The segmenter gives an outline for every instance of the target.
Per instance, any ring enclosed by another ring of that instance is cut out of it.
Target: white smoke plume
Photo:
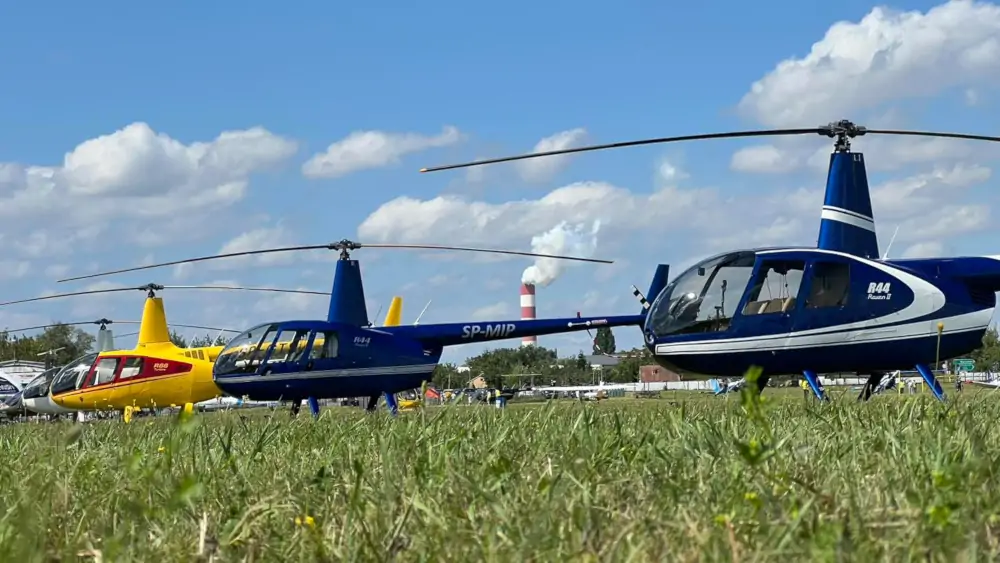
[[[588,234],[584,224],[578,224],[574,226],[567,226],[567,222],[563,221],[547,232],[532,238],[531,244],[532,252],[545,254],[564,255],[586,258],[591,257],[597,248],[597,235],[600,228],[600,220],[595,220]],[[550,258],[538,258],[533,265],[525,269],[522,275],[522,283],[544,287],[549,285],[561,274],[563,269],[569,262]]]

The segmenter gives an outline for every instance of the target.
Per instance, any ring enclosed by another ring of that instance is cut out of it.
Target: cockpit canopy
[[[51,388],[51,395],[57,395],[79,389],[82,385],[83,379],[90,370],[99,353],[95,352],[86,354],[62,367],[58,373],[54,376]]]
[[[753,272],[756,255],[755,251],[738,251],[708,258],[685,271],[666,286],[656,298],[649,311],[645,328],[658,338],[681,332],[704,332],[726,330]]]
[[[308,328],[300,322],[262,324],[248,330],[236,337],[221,351],[215,363],[214,372],[215,376],[255,373],[265,364],[269,365],[284,362],[295,362],[337,357],[339,340],[335,331]]]
[[[47,369],[30,381],[23,390],[22,395],[23,399],[41,398],[48,394],[50,384],[62,368],[61,366]]]

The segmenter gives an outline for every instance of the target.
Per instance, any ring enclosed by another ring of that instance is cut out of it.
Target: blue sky
[[[480,245],[524,249],[564,220],[587,231],[599,220],[598,235],[575,246],[617,264],[567,266],[550,285],[538,289],[538,316],[634,312],[630,284],[645,289],[657,261],[679,268],[712,252],[761,244],[814,244],[829,144],[820,138],[747,142],[708,142],[610,151],[532,165],[418,175],[420,167],[531,150],[542,139],[563,133],[561,142],[580,143],[770,126],[812,126],[847,117],[864,125],[995,133],[1000,127],[1000,7],[987,3],[896,2],[889,8],[853,1],[810,5],[788,2],[672,5],[663,2],[470,4],[466,3],[280,4],[218,2],[153,7],[131,3],[20,3],[0,8],[0,233],[6,249],[0,279],[4,300],[86,288],[93,284],[54,284],[60,276],[239,249],[340,240]],[[855,146],[867,154],[882,248],[899,225],[892,255],[997,253],[999,245],[991,217],[999,146],[868,138]],[[429,299],[434,299],[422,322],[518,317],[518,286],[529,259],[483,260],[474,256],[359,250],[372,314],[395,293],[405,297],[404,320],[410,322]],[[96,286],[219,282],[328,291],[332,276],[332,256],[315,253],[274,261],[247,260],[111,277]],[[324,299],[176,290],[165,293],[168,316],[174,322],[241,328],[270,319],[323,317]],[[56,320],[136,319],[141,311],[141,293],[8,306],[0,311],[0,322],[11,328]],[[585,335],[540,338],[563,354],[590,348]],[[444,359],[459,362],[482,346],[451,349]],[[620,344],[639,345],[638,330],[617,329]],[[331,149],[322,166],[306,164]]]

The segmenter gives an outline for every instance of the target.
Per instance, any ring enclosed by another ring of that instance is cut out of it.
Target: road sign
[[[966,358],[964,359],[958,359],[954,360],[954,368],[957,373],[968,372],[974,371],[975,367],[975,360]]]

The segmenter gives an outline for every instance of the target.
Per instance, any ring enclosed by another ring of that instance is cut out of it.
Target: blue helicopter
[[[816,134],[834,139],[816,247],[781,247],[740,250],[709,257],[668,282],[669,266],[658,266],[646,297],[634,289],[646,315],[643,328],[645,344],[660,365],[692,377],[739,376],[754,364],[764,371],[757,384],[762,391],[770,375],[803,374],[818,398],[826,399],[816,373],[851,372],[869,375],[865,388],[873,391],[887,371],[916,368],[937,398],[944,400],[943,390],[929,366],[942,358],[961,357],[979,347],[992,317],[1000,284],[1000,256],[889,260],[880,258],[863,153],[850,151],[851,139],[871,133],[1000,142],[1000,137],[917,131],[869,129],[844,120],[819,127],[731,132],[640,140],[543,152],[422,169],[429,172],[596,150],[692,140]]]
[[[293,414],[297,414],[303,400],[307,400],[314,417],[319,415],[319,399],[369,397],[367,409],[373,411],[382,395],[390,412],[397,412],[395,393],[416,388],[430,380],[445,346],[582,331],[597,327],[642,326],[645,314],[636,315],[472,322],[376,327],[369,321],[359,262],[351,258],[350,252],[362,248],[391,248],[463,251],[546,258],[608,264],[613,262],[605,260],[505,250],[433,245],[397,244],[362,244],[346,240],[327,244],[275,248],[206,256],[63,279],[58,282],[71,281],[180,264],[243,256],[322,249],[339,251],[326,320],[295,320],[265,323],[255,326],[233,338],[220,353],[213,368],[213,380],[220,389],[229,395],[262,401],[291,400]]]

